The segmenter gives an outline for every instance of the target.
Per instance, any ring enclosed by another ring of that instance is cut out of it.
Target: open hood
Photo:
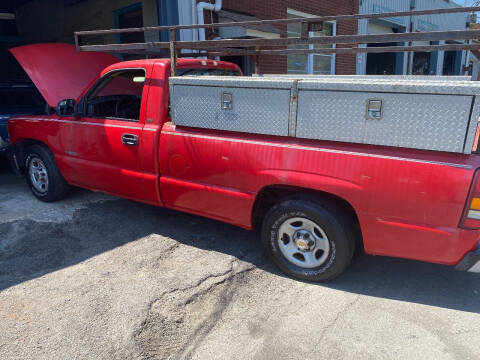
[[[106,53],[92,52],[79,52],[72,44],[54,43],[42,43],[40,44],[26,45],[10,49],[11,52],[29,76],[50,106],[55,107],[60,100],[68,98],[73,99],[77,99],[90,84],[99,77],[101,71],[106,67],[112,64],[121,61],[112,55]]]

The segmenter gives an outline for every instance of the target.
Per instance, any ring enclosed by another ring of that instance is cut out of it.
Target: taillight
[[[477,125],[476,131],[474,139],[474,141],[472,149],[472,153],[480,153],[479,139],[480,135],[480,121]]]
[[[467,200],[460,224],[460,227],[472,229],[480,229],[480,170],[477,170],[474,175],[473,180]]]

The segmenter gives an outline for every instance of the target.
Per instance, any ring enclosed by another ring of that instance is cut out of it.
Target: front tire
[[[355,249],[355,237],[351,223],[339,208],[328,202],[324,203],[292,198],[284,200],[275,205],[267,214],[264,220],[262,228],[262,242],[271,259],[283,272],[300,279],[310,281],[326,281],[331,280],[340,275],[350,263]]]
[[[63,199],[68,194],[69,186],[61,174],[58,168],[53,155],[47,147],[35,144],[28,147],[25,152],[25,173],[27,182],[34,196],[38,198],[39,200],[47,202],[53,202]]]

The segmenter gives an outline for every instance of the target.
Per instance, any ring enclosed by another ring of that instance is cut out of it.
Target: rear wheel
[[[265,217],[262,230],[262,241],[269,255],[282,271],[297,278],[312,281],[323,281],[330,280],[338,276],[346,269],[352,258],[355,246],[355,237],[350,222],[340,209],[329,203],[323,203],[300,199],[287,199],[274,206]]]
[[[57,166],[53,155],[48,148],[42,145],[30,145],[25,152],[25,173],[27,181],[33,194],[39,199],[46,202],[54,202],[62,199],[68,194],[69,186],[61,174]]]

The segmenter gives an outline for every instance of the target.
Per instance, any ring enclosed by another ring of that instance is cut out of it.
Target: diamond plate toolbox
[[[266,81],[249,78],[227,78],[221,79],[213,78],[195,78],[179,77],[170,79],[172,99],[172,118],[175,124],[185,126],[252,133],[284,136],[288,136],[289,124],[290,95],[292,80],[278,80]]]
[[[480,102],[476,99],[480,92],[480,84],[460,78],[442,78],[430,79],[423,77],[416,79],[409,77],[404,78],[328,77],[270,77],[175,77],[170,79],[173,121],[178,125],[232,131],[334,141],[462,153],[470,154],[480,113]]]

